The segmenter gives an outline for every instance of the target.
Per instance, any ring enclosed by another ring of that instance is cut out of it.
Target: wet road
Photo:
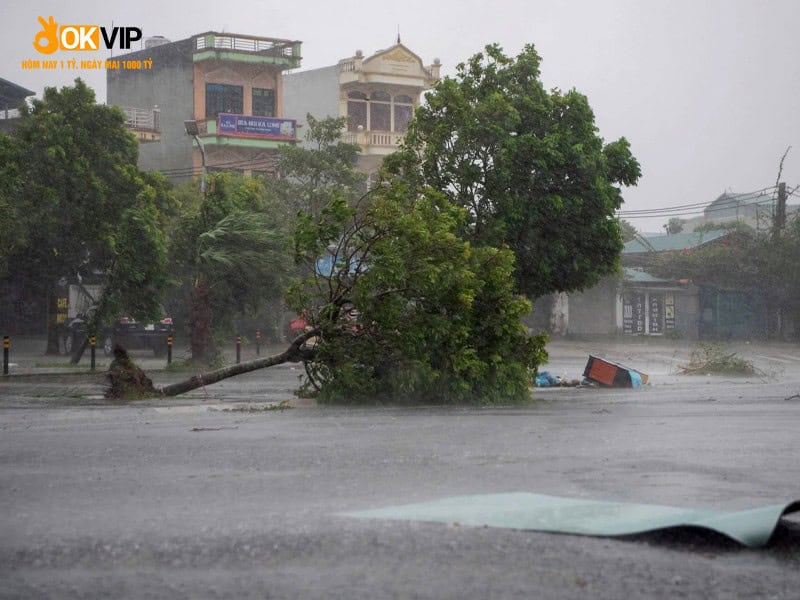
[[[535,405],[523,408],[348,409],[307,406],[271,411],[271,403],[290,398],[299,371],[287,366],[230,380],[178,400],[110,406],[89,398],[99,390],[98,383],[66,375],[56,382],[33,378],[0,385],[0,580],[0,597],[341,598],[412,597],[435,598],[621,598],[796,598],[800,583],[800,520],[791,519],[768,549],[745,550],[716,537],[690,532],[617,540],[438,524],[351,520],[335,513],[465,494],[523,491],[554,495],[733,510],[800,499],[800,374],[783,348],[766,354],[771,372],[759,378],[685,378],[657,372],[662,357],[677,353],[653,348],[619,359],[638,360],[656,374],[653,385],[641,390],[542,390]],[[552,357],[551,369],[568,371],[585,361],[585,348],[570,346]],[[162,381],[180,376],[161,373]]]

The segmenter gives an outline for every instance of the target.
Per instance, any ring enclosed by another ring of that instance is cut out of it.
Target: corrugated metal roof
[[[27,97],[35,94],[36,93],[12,82],[2,78],[0,78],[0,108],[15,108]]]
[[[671,235],[645,237],[646,244],[637,239],[628,242],[623,246],[622,254],[630,254],[652,252],[671,251],[696,248],[710,242],[721,238],[725,236],[728,231],[724,229],[719,229],[703,232],[680,233]]]
[[[623,270],[624,281],[632,283],[672,283],[672,281],[670,280],[658,278],[639,269],[626,267]]]

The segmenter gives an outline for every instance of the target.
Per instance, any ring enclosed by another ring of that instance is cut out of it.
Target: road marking
[[[789,360],[786,359],[763,355],[753,355],[757,358],[761,358],[770,361],[792,364],[796,362],[800,359],[795,359],[793,358]],[[786,355],[781,355],[784,356]]]
[[[790,355],[780,354],[782,355],[777,355],[790,360],[794,362],[800,362],[800,357]]]

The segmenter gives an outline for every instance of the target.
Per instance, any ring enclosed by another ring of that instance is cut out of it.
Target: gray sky
[[[58,23],[137,26],[145,36],[162,35],[175,41],[210,29],[303,41],[303,70],[330,65],[360,49],[367,55],[394,43],[399,28],[403,43],[428,63],[439,57],[445,75],[453,74],[455,66],[489,43],[499,43],[508,54],[515,54],[527,43],[533,43],[543,59],[542,78],[546,87],[575,88],[588,96],[601,135],[608,141],[626,135],[644,171],[638,187],[625,190],[625,210],[642,210],[713,201],[722,191],[748,192],[775,184],[779,161],[787,146],[793,146],[786,160],[782,179],[792,187],[800,184],[800,0],[494,0],[409,0],[402,2],[351,0],[303,0],[269,3],[247,0],[143,1],[101,4],[93,0],[9,2],[0,9],[2,67],[0,76],[40,93],[47,86],[70,84],[76,73],[62,71],[24,70],[20,63],[26,58],[43,58],[31,45],[39,28],[37,16],[53,16]],[[105,72],[85,70],[76,72],[105,100]],[[631,220],[641,230],[658,231],[667,218]],[[106,58],[102,53],[85,53],[78,58]]]

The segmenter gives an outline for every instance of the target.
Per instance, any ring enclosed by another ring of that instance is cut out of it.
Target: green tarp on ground
[[[428,502],[395,506],[363,511],[339,513],[344,516],[363,518],[437,522],[470,526],[483,526],[600,536],[622,536],[680,527],[698,527],[718,532],[748,547],[761,547],[767,543],[781,517],[786,514],[800,510],[800,501],[735,512],[724,512],[653,505],[613,502],[559,497],[529,493],[505,493],[499,494],[456,496]]]

